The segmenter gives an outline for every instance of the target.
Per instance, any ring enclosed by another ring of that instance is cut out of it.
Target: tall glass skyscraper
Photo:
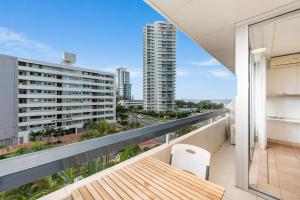
[[[119,99],[131,100],[131,88],[130,77],[130,73],[127,68],[117,68],[117,95]]]

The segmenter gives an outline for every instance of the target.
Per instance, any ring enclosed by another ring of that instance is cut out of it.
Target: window
[[[30,119],[41,119],[41,116],[31,116]]]
[[[32,111],[36,111],[41,110],[41,107],[31,107],[30,110]]]
[[[26,62],[25,62],[20,61],[18,62],[19,66],[26,66]]]

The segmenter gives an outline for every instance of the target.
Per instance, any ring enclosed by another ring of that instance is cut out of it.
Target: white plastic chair
[[[210,160],[211,154],[207,151],[206,150],[196,146],[185,144],[176,144],[172,146],[171,155],[171,160],[170,164],[175,167],[194,174],[197,176],[201,177],[204,179],[208,180],[209,176],[209,172]]]

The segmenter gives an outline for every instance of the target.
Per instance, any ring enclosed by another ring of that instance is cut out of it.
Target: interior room
[[[250,162],[249,173],[249,184],[250,188],[279,199],[300,199],[300,12],[293,12],[288,14],[267,20],[251,26],[249,30],[249,40],[251,49],[250,62],[250,132],[249,136],[250,142],[249,158]]]

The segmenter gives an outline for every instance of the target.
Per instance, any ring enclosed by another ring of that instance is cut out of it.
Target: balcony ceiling
[[[233,72],[235,67],[234,28],[235,24],[272,10],[297,1],[294,0],[221,0],[144,0],[148,4],[163,16],[170,21],[189,36],[203,48],[228,68]]]

